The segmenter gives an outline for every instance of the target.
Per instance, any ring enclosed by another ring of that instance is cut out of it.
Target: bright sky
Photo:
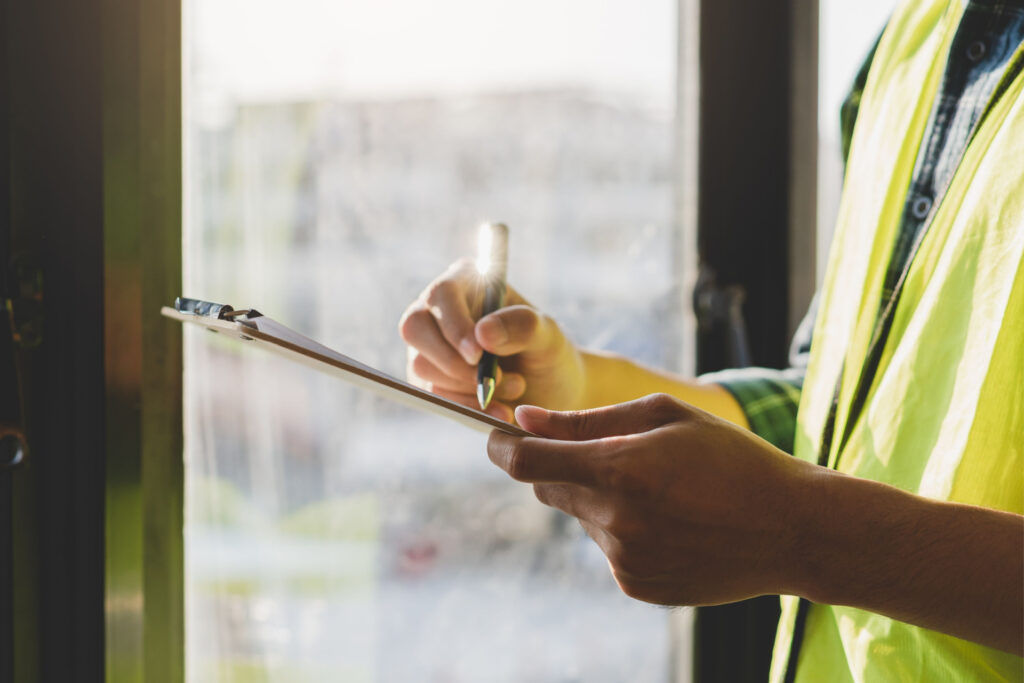
[[[674,96],[676,0],[310,0],[191,0],[187,5],[193,73],[201,87],[212,87],[241,100],[294,99],[328,94],[352,97],[389,97],[444,92],[560,86],[584,86],[639,96],[657,106],[671,107]]]

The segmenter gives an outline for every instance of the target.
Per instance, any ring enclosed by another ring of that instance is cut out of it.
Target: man
[[[469,302],[478,289],[468,264],[457,264],[430,285],[404,316],[399,329],[410,347],[409,379],[449,398],[474,405],[474,365],[484,348],[504,358],[492,414],[516,421],[539,438],[491,434],[487,454],[514,478],[532,483],[540,501],[576,516],[605,554],[621,590],[638,599],[669,605],[717,604],[775,592],[785,596],[772,669],[772,680],[827,681],[922,680],[1024,680],[1024,262],[1024,5],[994,1],[926,0],[905,3],[893,14],[864,75],[833,251],[816,318],[805,378],[800,371],[723,374],[693,381],[573,345],[552,321],[511,290],[507,307],[474,323]]]

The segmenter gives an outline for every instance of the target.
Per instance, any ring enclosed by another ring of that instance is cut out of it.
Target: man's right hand
[[[585,374],[582,354],[563,334],[554,321],[534,308],[509,286],[505,308],[479,319],[484,289],[482,277],[471,260],[460,260],[432,282],[406,310],[399,325],[400,334],[409,347],[407,373],[410,382],[444,397],[475,408],[479,408],[476,396],[476,366],[484,349],[498,356],[500,369],[495,397],[486,412],[512,423],[514,406],[525,402],[554,410],[579,409],[585,392]]]

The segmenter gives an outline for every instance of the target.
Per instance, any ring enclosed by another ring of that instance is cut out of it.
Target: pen
[[[485,289],[484,301],[481,318],[503,307],[505,301],[508,243],[508,227],[500,223],[485,223],[479,228],[477,268],[483,278]],[[484,350],[477,367],[477,397],[482,410],[487,408],[494,395],[498,365],[496,356]]]

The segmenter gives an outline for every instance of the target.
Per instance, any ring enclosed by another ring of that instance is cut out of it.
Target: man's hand
[[[1020,655],[1024,649],[1024,516],[970,505],[927,499],[881,483],[849,476],[790,457],[748,432],[665,395],[653,395],[628,403],[574,413],[555,413],[524,405],[517,410],[518,423],[539,437],[517,437],[493,431],[488,443],[489,458],[516,479],[532,483],[539,500],[576,517],[605,553],[618,584],[626,594],[645,601],[671,605],[719,604],[768,593],[789,593],[823,603],[856,607]]]
[[[471,261],[464,260],[456,263],[429,285],[404,314],[399,325],[400,334],[409,347],[407,375],[411,383],[455,401],[476,408],[476,365],[484,349],[502,358],[495,397],[487,412],[509,422],[513,420],[512,406],[524,402],[562,409],[579,406],[584,390],[584,367],[581,353],[562,333],[555,322],[532,307],[513,288],[508,288],[505,307],[478,320],[484,288],[482,278]]]
[[[516,479],[533,483],[538,500],[577,517],[607,557],[615,579],[627,595],[650,602],[671,605],[715,604],[793,590],[791,565],[798,542],[789,504],[814,468],[788,456],[747,431],[661,393],[616,406],[574,413],[555,413],[524,405],[516,411],[521,426],[543,438],[518,438],[494,431],[487,446],[490,459]]]
[[[472,261],[462,259],[431,283],[404,313],[398,329],[408,346],[407,378],[419,387],[476,409],[476,366],[484,349],[500,357],[495,398],[486,411],[510,423],[514,420],[513,407],[520,404],[537,405],[554,410],[572,410],[620,403],[650,394],[663,392],[675,395],[702,409],[746,427],[746,416],[730,393],[716,384],[708,384],[647,367],[611,353],[578,349],[551,318],[537,311],[512,288],[507,288],[506,307],[480,319],[484,289],[482,278]]]

